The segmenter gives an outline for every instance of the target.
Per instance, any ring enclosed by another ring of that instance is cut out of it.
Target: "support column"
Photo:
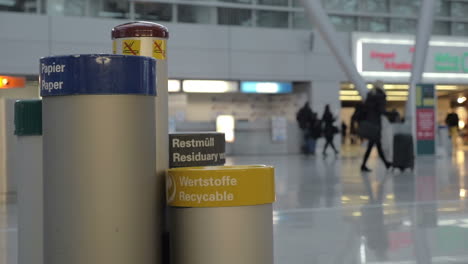
[[[415,116],[416,112],[416,103],[415,98],[416,94],[415,87],[417,83],[421,82],[425,64],[427,52],[432,31],[433,21],[435,10],[435,0],[422,1],[422,4],[418,22],[418,26],[415,43],[415,53],[412,61],[413,67],[411,73],[409,92],[408,99],[405,110],[405,116],[406,122],[410,122],[413,136],[413,141],[416,142],[416,136],[415,138],[416,128]]]
[[[350,81],[353,82],[357,90],[363,99],[367,96],[367,91],[365,82],[357,70],[350,56],[342,46],[339,40],[338,40],[336,31],[322,6],[320,1],[312,0],[299,0],[304,7],[304,9],[309,21],[318,31],[321,36],[327,44],[342,69]]]

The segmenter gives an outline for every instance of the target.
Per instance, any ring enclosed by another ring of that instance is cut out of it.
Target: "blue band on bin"
[[[91,55],[75,55],[44,57],[40,59],[40,77],[39,84],[42,97],[51,96],[98,94],[115,94],[156,95],[156,60],[151,57],[119,55],[93,54]]]

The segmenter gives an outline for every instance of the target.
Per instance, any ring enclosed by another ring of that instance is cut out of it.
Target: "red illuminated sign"
[[[434,140],[435,138],[435,118],[434,109],[432,108],[421,108],[416,110],[417,124],[417,140]]]
[[[403,62],[402,63],[390,62],[385,62],[384,65],[385,69],[402,70],[410,70],[412,68],[412,64],[411,63],[407,63]]]
[[[408,62],[398,62],[394,61],[397,56],[395,52],[385,52],[372,50],[371,52],[370,50],[370,55],[371,59],[376,59],[380,61],[383,65],[386,70],[411,70],[412,66],[412,63]],[[407,51],[410,53],[414,53],[414,47],[409,47],[411,48]]]
[[[388,59],[394,59],[396,56],[395,52],[388,53],[375,51],[371,51],[371,58],[378,58],[383,60]]]

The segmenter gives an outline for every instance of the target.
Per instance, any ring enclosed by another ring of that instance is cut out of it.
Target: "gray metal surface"
[[[273,238],[272,203],[264,205],[233,207],[201,208],[170,208],[171,224],[171,263],[178,264],[273,264]]]
[[[18,218],[18,264],[43,264],[43,197],[42,156],[42,136],[23,136],[17,138],[14,154],[14,158],[11,163],[13,175],[17,180]]]
[[[122,95],[81,95],[77,96],[46,97],[43,100],[43,133],[44,207],[44,228],[45,264],[99,264],[103,263],[122,264],[134,263],[143,264],[152,264],[156,262],[155,252],[156,244],[155,229],[159,221],[155,210],[156,206],[155,147],[154,98],[150,96]]]
[[[166,171],[169,167],[169,138],[168,133],[169,131],[168,124],[168,70],[167,59],[165,60],[157,60],[157,65],[156,69],[157,75],[157,96],[155,100],[156,132],[156,160],[157,180],[158,192],[155,198],[157,202],[158,206],[157,212],[163,215],[165,206],[165,179]],[[144,40],[152,43],[152,40],[148,38],[141,38],[143,43]],[[141,55],[151,56],[151,54],[143,54]],[[158,227],[162,225],[158,225]]]

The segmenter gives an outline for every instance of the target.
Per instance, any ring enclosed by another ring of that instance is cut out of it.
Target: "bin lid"
[[[18,136],[33,136],[42,135],[42,101],[38,99],[36,100],[16,100],[14,107],[14,117],[15,129],[14,134]]]
[[[120,38],[143,37],[150,37],[169,38],[169,33],[168,28],[158,23],[143,21],[137,21],[135,22],[131,22],[122,24],[117,26],[113,28],[111,34],[113,39]]]

